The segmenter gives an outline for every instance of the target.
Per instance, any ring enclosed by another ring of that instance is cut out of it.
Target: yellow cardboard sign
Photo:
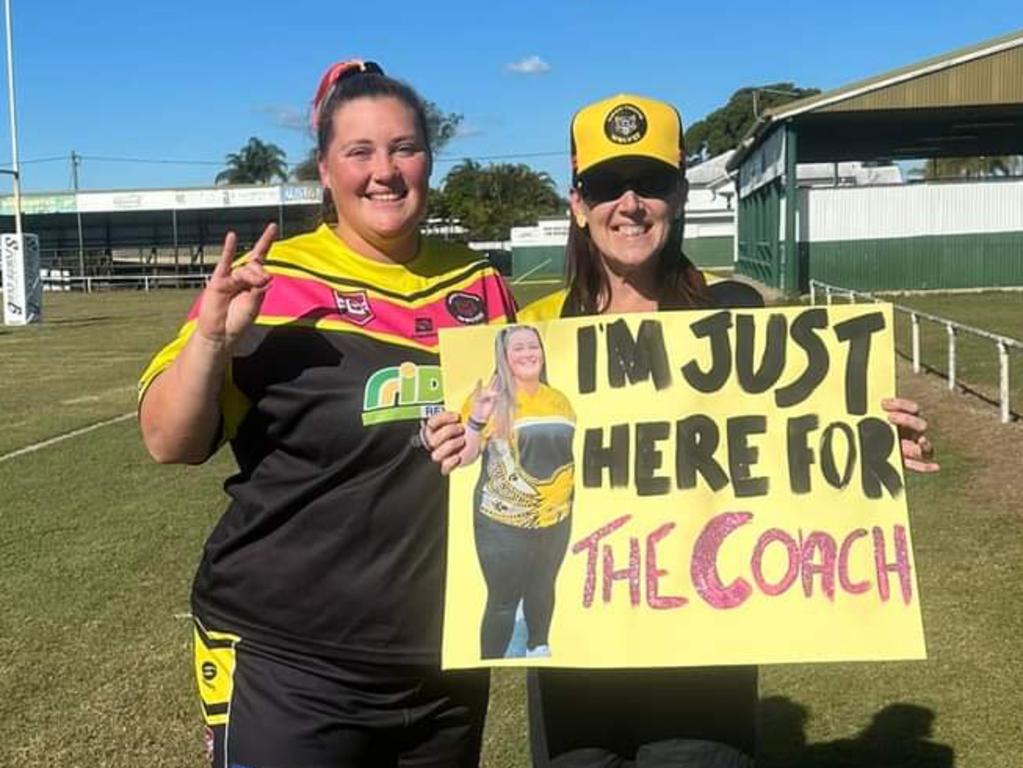
[[[475,327],[441,332],[440,346],[447,409],[462,412],[479,452],[452,473],[443,656],[444,668],[511,665],[594,667],[674,666],[924,658],[925,651],[898,436],[880,406],[895,390],[892,308],[880,305],[686,312],[579,318],[511,327]]]

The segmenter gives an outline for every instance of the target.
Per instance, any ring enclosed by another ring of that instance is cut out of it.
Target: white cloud
[[[269,116],[276,126],[290,130],[309,131],[308,115],[305,111],[289,105],[262,105],[255,108],[256,112]]]
[[[476,137],[483,135],[485,133],[481,128],[460,123],[457,127],[453,138],[458,139]]]
[[[531,55],[517,62],[506,65],[506,69],[511,72],[531,75],[538,74],[542,74],[550,71],[551,66],[537,55]]]

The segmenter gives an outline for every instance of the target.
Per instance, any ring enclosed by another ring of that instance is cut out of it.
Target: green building
[[[857,290],[943,289],[1023,285],[1023,177],[859,188],[805,188],[800,179],[803,164],[961,157],[1017,156],[1023,154],[1023,35],[1021,31],[772,109],[761,117],[726,167],[738,175],[737,271],[790,294],[806,290],[811,279]]]

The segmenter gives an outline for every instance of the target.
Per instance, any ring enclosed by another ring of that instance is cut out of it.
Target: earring
[[[585,216],[581,213],[576,215],[575,219],[576,223],[579,228],[584,229],[587,227],[587,220]]]

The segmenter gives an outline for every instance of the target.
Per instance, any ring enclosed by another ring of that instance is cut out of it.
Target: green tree
[[[215,177],[215,184],[266,184],[276,179],[286,181],[286,154],[284,150],[272,143],[265,143],[255,137],[251,137],[238,153],[229,153],[225,158],[227,167]]]
[[[425,100],[424,105],[426,113],[426,127],[430,140],[430,144],[435,154],[440,152],[457,134],[458,127],[465,118],[461,113],[444,113],[435,103]],[[314,146],[305,158],[292,168],[292,177],[297,181],[319,181],[317,151]]]
[[[760,86],[744,87],[734,92],[726,104],[710,113],[702,120],[691,125],[685,134],[686,151],[689,156],[703,158],[717,155],[736,147],[755,122],[754,98],[759,115],[763,115],[766,110],[791,101],[820,93],[819,89],[798,87],[788,81]]]
[[[464,115],[460,113],[444,113],[433,101],[424,101],[427,129],[432,149],[435,154],[439,154],[444,148],[456,135],[459,127],[464,119]]]
[[[1023,171],[1023,155],[1002,156],[959,157],[947,158],[931,158],[926,161],[920,175],[927,180],[962,178],[978,178],[1020,175]]]
[[[430,215],[458,222],[467,229],[469,238],[476,240],[503,240],[510,237],[510,227],[534,224],[539,217],[563,213],[568,203],[558,196],[555,181],[545,172],[538,172],[524,164],[497,164],[484,167],[477,162],[467,159],[452,168],[445,178],[442,189],[431,193]]]

